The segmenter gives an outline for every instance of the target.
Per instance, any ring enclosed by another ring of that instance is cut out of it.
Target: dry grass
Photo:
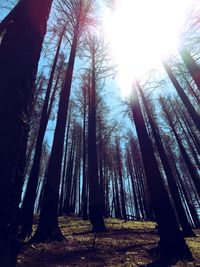
[[[82,267],[91,266],[116,266],[114,267],[123,266],[127,267],[134,266],[144,266],[154,260],[150,255],[149,251],[156,246],[158,239],[157,233],[155,229],[155,224],[151,222],[137,222],[131,221],[125,222],[114,219],[107,219],[106,221],[108,232],[103,234],[99,234],[95,237],[92,233],[89,232],[91,228],[88,221],[83,221],[76,217],[60,217],[60,226],[64,235],[66,236],[66,241],[61,243],[57,242],[30,245],[28,244],[23,245],[20,255],[18,257],[18,263],[17,267],[51,267],[78,266]],[[188,238],[187,242],[196,260],[190,263],[184,262],[180,262],[173,266],[181,267],[198,266],[200,267],[200,231],[196,231],[199,236],[195,238]]]

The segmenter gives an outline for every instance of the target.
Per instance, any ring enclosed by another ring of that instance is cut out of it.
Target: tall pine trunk
[[[176,130],[174,125],[170,114],[163,99],[161,98],[160,97],[160,102],[162,106],[164,112],[165,112],[167,120],[168,120],[169,125],[173,132],[176,139],[182,156],[184,160],[189,172],[192,179],[196,188],[199,198],[200,196],[200,182],[199,177],[193,164],[193,163],[190,158],[186,151],[184,146]]]
[[[187,68],[192,76],[192,77],[196,84],[199,90],[200,90],[200,69],[196,62],[195,61],[192,57],[189,52],[186,48],[181,48],[179,51],[182,58]]]
[[[168,183],[172,196],[175,205],[176,211],[178,215],[179,221],[182,227],[183,232],[185,236],[195,236],[195,234],[192,230],[191,226],[188,221],[185,210],[183,206],[182,201],[177,185],[174,175],[168,160],[167,154],[166,154],[164,146],[160,136],[159,131],[155,122],[151,114],[146,100],[143,92],[141,88],[139,86],[139,91],[142,98],[143,103],[145,107],[145,110],[147,114],[148,120],[151,126],[151,128],[155,141],[158,151],[167,179]]]
[[[16,230],[16,215],[19,205],[22,186],[22,180],[25,163],[25,155],[28,131],[30,112],[29,108],[31,104],[33,93],[33,89],[37,71],[39,58],[41,53],[43,40],[46,33],[46,28],[52,1],[48,0],[41,1],[37,0],[33,1],[22,0],[20,11],[13,19],[11,23],[7,27],[2,39],[0,46],[0,119],[1,126],[0,137],[0,215],[0,266],[15,266],[16,254],[16,244],[15,240]]]
[[[105,232],[106,230],[103,217],[105,212],[104,209],[104,204],[102,200],[102,193],[100,187],[98,173],[97,147],[96,132],[96,84],[95,61],[95,56],[96,55],[92,54],[92,63],[91,84],[89,96],[89,103],[88,126],[88,170],[89,192],[89,213],[90,221],[92,225],[93,232]]]
[[[124,187],[123,183],[122,166],[121,154],[120,147],[120,143],[118,139],[117,138],[115,142],[116,150],[116,163],[117,163],[116,165],[118,177],[119,178],[120,192],[121,203],[122,213],[123,218],[126,222],[127,218],[126,211],[125,200]]]
[[[42,112],[37,138],[34,157],[33,159],[33,163],[29,177],[21,210],[20,211],[21,229],[20,238],[30,237],[32,230],[34,207],[36,196],[36,192],[38,183],[41,157],[42,153],[42,146],[47,126],[49,118],[48,108],[52,89],[53,79],[54,78],[61,45],[62,41],[63,33],[62,33],[59,39],[55,56],[51,72],[48,84],[44,102]]]
[[[182,234],[177,223],[176,217],[170,202],[168,194],[164,186],[163,182],[154,153],[153,146],[149,138],[145,124],[138,97],[136,91],[131,100],[131,108],[135,124],[140,146],[144,167],[152,205],[154,212],[156,221],[158,225],[158,230],[160,238],[159,244],[160,252],[160,261],[164,263],[170,263],[177,260],[182,259],[186,259],[191,260],[192,256],[190,251],[186,244]]]
[[[58,222],[58,213],[59,193],[59,189],[61,174],[65,133],[66,126],[69,101],[70,94],[76,53],[77,47],[78,38],[75,33],[73,40],[67,70],[64,84],[61,92],[58,110],[57,120],[56,125],[53,142],[47,173],[46,178],[46,182],[44,190],[39,221],[37,229],[32,241],[37,242],[48,240],[56,240],[60,241],[64,238],[59,227]]]
[[[166,71],[177,92],[184,104],[194,123],[199,131],[200,131],[200,117],[199,115],[194,108],[189,99],[185,93],[183,89],[177,80],[169,66],[164,60],[163,63],[163,64]]]

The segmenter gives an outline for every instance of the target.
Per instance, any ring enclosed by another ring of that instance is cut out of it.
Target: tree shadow
[[[140,251],[143,247],[144,249],[145,244],[147,246],[152,246],[157,244],[157,242],[153,242],[149,243],[144,243],[136,244],[120,248],[114,249],[114,252],[125,253],[131,251],[135,251],[139,249]],[[147,251],[149,250],[145,249],[143,250],[147,250]]]
[[[87,266],[91,266],[92,261],[96,263],[94,264],[99,264],[96,266],[105,266],[105,261],[103,257],[99,256],[99,252],[94,249],[87,248],[87,249],[83,248],[79,248],[79,249],[68,251],[50,251],[42,249],[41,251],[37,251],[35,250],[31,258],[27,259],[26,258],[26,262],[18,263],[17,266],[20,267],[29,266],[33,267],[44,266],[44,267],[51,266],[61,266],[59,265],[66,266],[64,265],[69,266],[76,264],[74,263],[79,263],[79,265]]]
[[[169,264],[162,262],[158,260],[157,260],[153,262],[148,264],[142,265],[139,266],[141,267],[168,267],[172,265],[170,264]]]
[[[73,236],[81,236],[89,234],[93,234],[95,233],[91,230],[87,230],[89,231],[77,232],[72,233]]]

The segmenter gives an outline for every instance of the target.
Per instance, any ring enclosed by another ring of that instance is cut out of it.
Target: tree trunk
[[[66,134],[65,143],[63,165],[61,184],[61,191],[59,203],[59,216],[62,216],[63,213],[64,191],[66,188],[66,174],[67,162],[68,152],[69,136],[69,132],[71,124],[71,108],[69,108],[69,112],[67,124],[67,130]]]
[[[192,230],[191,226],[188,221],[182,202],[173,172],[169,163],[168,158],[163,145],[157,126],[153,120],[153,118],[151,114],[146,100],[143,92],[141,88],[139,86],[139,91],[142,98],[143,103],[145,107],[145,110],[147,114],[148,120],[151,126],[151,128],[159,154],[167,179],[170,191],[171,191],[172,197],[173,198],[177,214],[178,214],[179,221],[182,227],[183,232],[185,236],[195,236],[195,234]]]
[[[179,83],[173,74],[168,64],[164,61],[163,60],[163,64],[165,69],[177,92],[184,104],[194,123],[199,131],[200,133],[200,117],[198,113],[196,111],[185,93],[183,89],[180,85]]]
[[[160,98],[160,102],[162,106],[164,112],[165,112],[167,120],[168,120],[169,125],[173,132],[177,141],[179,148],[181,152],[181,154],[184,160],[189,172],[192,179],[196,188],[198,194],[200,197],[200,181],[197,173],[193,164],[184,147],[179,137],[179,136],[176,131],[173,123],[169,112],[163,100],[163,99]]]
[[[105,212],[104,209],[104,203],[102,203],[102,193],[100,189],[98,174],[98,164],[97,155],[96,132],[96,84],[95,61],[95,56],[93,53],[92,58],[92,71],[91,84],[89,98],[89,103],[88,126],[88,170],[89,192],[89,213],[90,221],[92,225],[92,232],[105,232],[106,230],[103,217]]]
[[[181,48],[179,51],[182,58],[189,71],[199,90],[200,90],[200,71],[199,67],[190,54],[186,48]]]
[[[67,120],[67,116],[71,86],[74,66],[77,46],[78,39],[75,33],[72,45],[66,75],[64,84],[61,92],[58,110],[58,113],[56,125],[53,142],[52,149],[47,172],[46,184],[45,185],[41,210],[38,226],[35,234],[31,241],[38,242],[48,240],[55,240],[59,241],[63,240],[63,236],[59,228],[58,223],[58,214],[59,192],[59,188],[61,173],[65,132]]]
[[[192,140],[196,150],[198,151],[198,154],[200,154],[200,141],[196,133],[193,128],[194,128],[193,125],[187,115],[182,109],[180,104],[177,100],[176,98],[175,100],[176,104],[179,115],[184,123],[184,124],[191,139]]]
[[[21,227],[21,231],[19,236],[24,239],[31,236],[33,219],[34,207],[36,196],[36,191],[38,183],[39,176],[40,166],[42,151],[42,146],[50,114],[48,114],[48,108],[52,86],[58,59],[59,54],[62,41],[63,32],[59,39],[57,49],[52,68],[47,88],[41,116],[40,125],[38,133],[35,151],[32,168],[29,177],[22,206],[20,213]]]
[[[44,36],[46,32],[47,21],[52,3],[52,0],[47,0],[41,1],[37,0],[33,1],[24,1],[21,6],[19,14],[13,19],[13,23],[9,24],[3,37],[1,42],[0,49],[0,118],[1,127],[0,136],[0,215],[0,266],[15,266],[17,250],[16,245],[16,218],[22,187],[22,179],[24,171],[26,146],[28,131],[28,126],[30,115],[29,108],[31,104],[35,79]]]
[[[132,185],[132,189],[134,202],[134,211],[136,219],[140,219],[139,207],[137,195],[136,190],[135,181],[136,177],[134,175],[133,170],[134,166],[132,165],[130,152],[128,147],[126,148],[127,154],[127,165],[129,166],[127,166],[131,180]]]
[[[182,234],[178,226],[174,212],[170,202],[169,197],[164,186],[154,153],[153,147],[148,135],[139,102],[137,95],[137,92],[132,96],[131,103],[131,108],[135,124],[140,146],[145,170],[148,187],[149,188],[152,205],[155,215],[156,221],[158,225],[158,230],[160,238],[159,244],[160,250],[160,261],[163,263],[171,263],[180,259],[184,259],[191,260],[192,256],[190,251],[186,244]]]
[[[198,219],[198,215],[193,203],[192,202],[188,195],[188,193],[185,187],[187,187],[186,184],[188,183],[184,183],[183,185],[183,182],[180,176],[178,169],[176,165],[176,163],[171,150],[169,146],[168,148],[169,152],[172,162],[173,166],[174,166],[178,182],[179,182],[184,195],[184,197],[186,200],[187,206],[188,204],[189,211],[192,217],[192,219],[194,223],[195,227],[200,227],[200,224]]]
[[[88,201],[87,192],[88,192],[87,188],[88,188],[87,184],[88,184],[86,172],[86,161],[87,157],[86,150],[86,120],[87,98],[87,94],[86,90],[87,84],[85,88],[85,85],[82,90],[83,90],[84,102],[83,120],[83,124],[82,149],[82,188],[82,197],[81,195],[82,202],[82,206],[81,210],[82,214],[82,218],[83,220],[87,220],[88,218],[88,211],[87,207],[88,205]]]
[[[115,143],[116,147],[116,165],[117,165],[116,167],[118,175],[120,187],[120,195],[121,201],[122,215],[124,220],[126,221],[127,219],[126,213],[125,198],[124,191],[123,180],[122,169],[122,165],[120,149],[120,145],[119,140],[116,139]]]
[[[20,0],[16,5],[8,14],[0,23],[0,36],[5,32],[7,27],[12,21],[16,19],[16,16],[19,16],[21,11],[21,9],[23,2],[24,1]]]

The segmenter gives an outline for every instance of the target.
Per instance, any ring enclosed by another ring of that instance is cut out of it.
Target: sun
[[[116,4],[114,10],[108,9],[104,12],[103,20],[104,30],[109,43],[112,55],[119,69],[119,73],[117,79],[123,95],[124,96],[128,95],[131,89],[133,80],[139,77],[151,69],[157,69],[161,68],[161,59],[176,50],[179,44],[179,33],[185,21],[187,13],[193,2],[193,0],[116,0]]]

